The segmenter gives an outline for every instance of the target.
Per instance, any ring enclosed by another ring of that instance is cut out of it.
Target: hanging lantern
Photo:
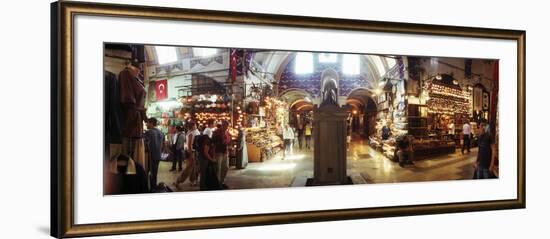
[[[218,96],[214,94],[215,95],[211,95],[209,98],[209,100],[213,103],[217,101],[218,97]]]

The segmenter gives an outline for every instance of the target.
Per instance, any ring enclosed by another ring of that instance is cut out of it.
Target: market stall
[[[249,101],[247,108],[249,113],[244,115],[248,118],[247,123],[244,127],[247,136],[246,141],[249,162],[262,162],[269,159],[280,151],[283,144],[281,137],[281,126],[287,123],[288,119],[288,111],[284,109],[288,106],[282,101],[268,97],[267,96],[262,103],[255,101]]]

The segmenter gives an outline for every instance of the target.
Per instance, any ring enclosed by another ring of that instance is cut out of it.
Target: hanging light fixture
[[[214,94],[210,96],[210,101],[213,103],[217,101],[217,95]]]

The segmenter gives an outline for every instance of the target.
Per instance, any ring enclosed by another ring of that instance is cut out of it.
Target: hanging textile
[[[231,82],[235,82],[237,75],[237,68],[238,54],[238,50],[236,49],[230,49],[230,68],[229,66],[230,74],[230,78]]]
[[[120,104],[119,89],[119,82],[115,74],[108,71],[104,71],[104,85],[105,99],[104,103],[105,115],[105,129],[106,143],[111,144],[122,144],[122,109]]]
[[[146,118],[144,103],[145,105],[146,92],[141,80],[138,77],[140,69],[127,67],[119,73],[120,97],[120,101],[122,108],[123,118],[122,133],[123,137],[137,138],[141,138],[143,134],[143,123]]]
[[[497,117],[498,96],[499,84],[499,63],[500,62],[496,61],[493,66],[493,85],[491,94],[490,111],[490,115],[491,133],[492,137],[495,137],[496,133]]]

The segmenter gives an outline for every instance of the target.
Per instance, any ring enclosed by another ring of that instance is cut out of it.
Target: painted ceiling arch
[[[249,69],[255,73],[253,77],[249,77],[251,82],[259,76],[264,78],[262,82],[273,82],[284,83],[285,78],[293,74],[293,64],[297,52],[270,50],[249,50],[248,52],[252,55]],[[347,83],[343,82],[344,89],[341,95],[346,95],[350,93],[353,88],[362,87],[373,89],[377,87],[379,82],[384,76],[384,74],[394,68],[396,64],[394,57],[374,55],[360,55],[360,73],[356,76],[343,76],[344,80],[347,79]],[[201,57],[195,55],[193,47],[174,47],[178,60]],[[147,59],[150,66],[158,66],[158,55],[154,46],[145,46]],[[297,86],[297,88],[305,87],[313,96],[317,96],[320,89],[315,83],[311,85]],[[342,71],[341,62],[333,63],[331,67],[339,71],[343,75]],[[229,50],[225,48],[218,49],[219,54]],[[320,63],[315,60],[316,65],[330,65],[331,63]],[[220,73],[227,75],[229,74],[221,70]],[[286,88],[278,90],[285,90]]]
[[[279,84],[279,90],[282,91],[291,88],[301,88],[305,89],[314,96],[318,96],[320,88],[318,76],[320,72],[329,67],[327,64],[315,64],[315,71],[310,78],[301,76],[294,73],[294,68],[293,64],[296,53],[293,53],[281,55],[276,58],[276,64],[274,64],[268,53],[263,53],[266,60],[262,61],[270,65],[265,67],[271,67],[270,70],[277,70],[271,73],[275,75],[275,79]],[[359,87],[369,88],[373,90],[379,86],[379,81],[384,77],[385,73],[391,70],[395,65],[395,59],[389,57],[373,55],[361,55],[360,60],[361,67],[360,74],[355,76],[347,76],[342,73],[341,62],[334,63],[330,66],[340,72],[344,79],[342,87],[341,95],[345,96],[350,93],[352,89]],[[301,80],[293,79],[289,79],[293,77]],[[291,81],[295,83],[287,83]]]

